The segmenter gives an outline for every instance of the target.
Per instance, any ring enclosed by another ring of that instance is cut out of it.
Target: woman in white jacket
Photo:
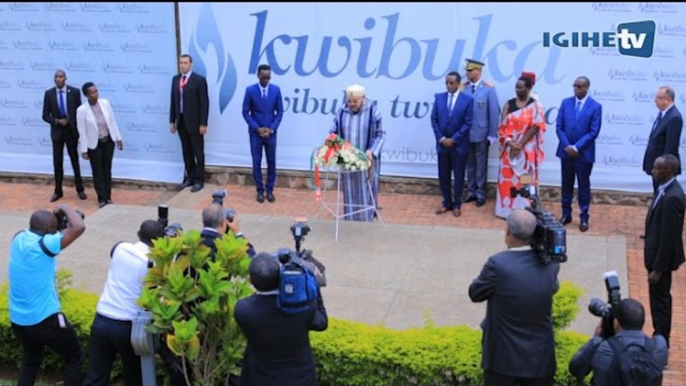
[[[92,174],[100,208],[112,203],[111,194],[111,173],[115,142],[118,149],[123,150],[122,138],[110,102],[105,99],[100,99],[97,87],[91,82],[86,82],[82,88],[83,93],[87,98],[87,103],[80,105],[77,110],[77,125],[79,133],[79,151],[84,159],[89,159],[92,169]]]

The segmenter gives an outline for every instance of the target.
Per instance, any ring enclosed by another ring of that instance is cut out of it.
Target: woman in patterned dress
[[[517,96],[507,102],[503,108],[501,123],[499,128],[500,154],[500,163],[495,211],[497,217],[506,218],[512,209],[523,208],[530,205],[530,200],[519,195],[512,197],[511,192],[512,187],[518,190],[523,186],[520,181],[523,176],[530,176],[533,186],[538,187],[539,179],[539,168],[544,159],[543,144],[543,135],[546,129],[545,114],[543,106],[537,101],[531,97],[532,82],[530,77],[523,76],[518,79],[515,89]]]

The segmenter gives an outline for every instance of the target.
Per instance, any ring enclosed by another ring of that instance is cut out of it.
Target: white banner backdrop
[[[170,79],[176,72],[176,29],[173,3],[0,3],[0,171],[53,174],[50,127],[41,119],[44,91],[54,86],[53,77],[56,69],[65,69],[68,78],[67,83],[80,89],[85,82],[93,81],[99,89],[100,97],[111,101],[124,141],[124,150],[115,152],[112,175],[117,178],[180,182],[184,174],[179,137],[168,132]],[[92,176],[89,162],[80,158],[82,175]],[[73,176],[73,171],[65,148],[65,174]],[[82,95],[82,103],[88,102]]]
[[[686,111],[686,68],[686,6],[675,3],[541,3],[537,4],[439,3],[359,3],[352,4],[258,3],[180,3],[181,49],[194,57],[194,70],[207,75],[211,99],[209,130],[205,144],[208,164],[250,166],[249,134],[241,112],[245,88],[257,81],[256,68],[265,62],[272,67],[272,82],[281,87],[285,111],[278,137],[277,169],[309,170],[309,157],[313,148],[323,143],[337,109],[344,101],[344,88],[356,82],[367,87],[368,97],[379,104],[387,137],[382,160],[382,175],[437,177],[436,154],[430,119],[434,93],[445,91],[444,76],[451,69],[464,74],[465,57],[485,61],[484,79],[495,84],[501,106],[514,95],[514,84],[522,71],[534,71],[537,76],[536,91],[546,109],[548,127],[545,137],[546,159],[542,167],[542,184],[560,186],[559,159],[555,157],[558,140],[555,131],[556,114],[562,99],[573,95],[572,82],[580,74],[591,78],[590,94],[603,105],[603,124],[597,143],[597,159],[592,176],[593,188],[646,192],[651,190],[651,179],[640,170],[648,135],[657,112],[653,99],[658,86],[671,85],[677,90],[677,107]],[[619,23],[654,19],[657,25],[652,58],[622,56],[616,47],[543,47],[543,34],[570,33],[614,32]],[[496,146],[490,148],[489,181],[495,181],[498,166]]]

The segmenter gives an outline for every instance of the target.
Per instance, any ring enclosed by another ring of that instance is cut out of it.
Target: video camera
[[[228,194],[226,190],[218,190],[213,191],[212,200],[212,204],[217,204],[223,207],[223,200]],[[232,207],[228,207],[225,211],[225,215],[228,222],[233,222],[236,212]]]
[[[306,236],[310,231],[307,218],[296,218],[290,229],[295,241],[295,251],[288,248],[281,248],[277,251],[276,256],[282,265],[295,261],[304,267],[313,274],[314,274],[319,287],[325,287],[327,284],[325,273],[325,267],[322,263],[315,259],[311,250],[301,250],[301,245],[304,241]]]
[[[67,228],[69,223],[67,216],[62,210],[58,210],[54,212],[54,214],[57,220],[57,231],[61,231]],[[75,212],[79,214],[82,219],[86,218],[85,217],[85,214],[79,210],[75,210]]]
[[[614,319],[613,307],[617,306],[621,299],[619,278],[618,280],[617,271],[608,271],[603,276],[608,296],[608,302],[606,303],[598,298],[591,299],[588,308],[590,313],[595,316],[602,318],[602,328],[601,337],[606,340],[615,334],[613,323]]]
[[[170,226],[168,223],[168,219],[169,209],[167,205],[158,205],[158,223],[163,227],[164,231],[163,236],[175,237],[179,235],[179,234],[183,229],[180,223],[172,223]]]
[[[542,264],[559,263],[563,263],[567,261],[566,248],[566,229],[559,221],[555,220],[554,216],[548,211],[539,207],[537,190],[535,186],[531,185],[532,179],[530,175],[524,175],[520,177],[520,181],[523,185],[521,189],[511,188],[511,196],[513,200],[518,195],[531,200],[531,206],[525,208],[535,215],[537,222],[536,228],[530,243],[532,248],[538,255]]]

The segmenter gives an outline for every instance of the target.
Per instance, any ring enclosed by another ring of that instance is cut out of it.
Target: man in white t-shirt
[[[111,253],[111,264],[102,295],[98,303],[95,317],[91,328],[90,347],[90,364],[85,383],[87,385],[109,385],[110,373],[116,354],[119,353],[122,360],[124,381],[126,385],[142,385],[140,357],[136,355],[130,341],[132,321],[142,310],[136,303],[143,289],[143,279],[148,273],[148,255],[154,239],[163,236],[164,229],[157,221],[149,220],[142,223],[138,233],[139,241],[135,244],[124,242],[115,245]]]

